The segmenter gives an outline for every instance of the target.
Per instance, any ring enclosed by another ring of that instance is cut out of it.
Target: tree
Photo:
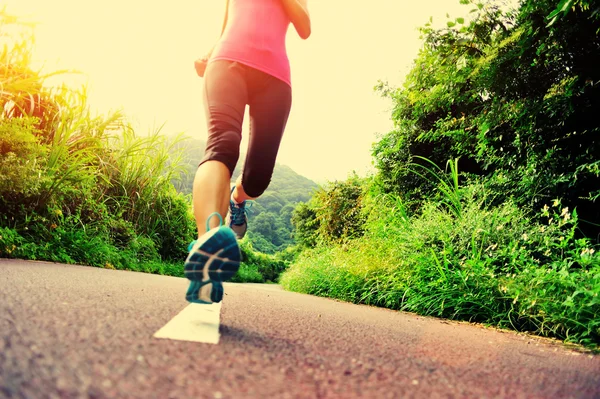
[[[317,244],[318,231],[319,223],[318,225],[316,210],[308,204],[302,202],[297,205],[292,214],[291,221],[294,227],[294,238],[298,244],[304,247],[315,247]]]
[[[474,4],[472,22],[466,23],[461,17],[449,22],[447,28],[435,30],[427,26],[422,29],[424,45],[402,88],[394,89],[381,82],[377,87],[380,93],[393,100],[395,129],[382,137],[372,150],[384,190],[397,192],[416,203],[431,192],[431,183],[410,172],[411,166],[418,156],[430,159],[442,168],[450,158],[459,158],[459,169],[463,171],[463,178],[477,176],[485,181],[499,202],[511,197],[523,206],[538,209],[554,198],[562,198],[565,205],[579,210],[580,220],[600,224],[600,207],[594,202],[600,193],[598,122],[596,113],[600,108],[600,41],[597,34],[600,24],[596,8],[586,1],[561,1],[559,5],[571,5],[568,12],[553,20],[551,11],[557,8],[557,0],[523,0],[517,10],[504,10],[498,2],[478,3],[463,0],[462,3]],[[589,223],[587,233],[592,235],[598,230]]]

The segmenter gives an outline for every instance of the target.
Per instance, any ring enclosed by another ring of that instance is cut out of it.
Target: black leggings
[[[243,119],[246,105],[249,105],[250,125],[249,145],[242,175],[242,183],[245,193],[252,197],[258,197],[264,192],[270,183],[279,147],[291,108],[292,98],[291,87],[286,83],[268,74],[240,63],[226,60],[217,60],[209,64],[204,74],[204,100],[208,129],[208,139],[205,154],[200,164],[210,160],[215,160],[224,163],[232,175],[239,158]]]

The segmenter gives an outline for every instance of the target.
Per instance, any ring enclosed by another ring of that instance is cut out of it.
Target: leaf
[[[558,5],[555,10],[554,10],[548,15],[547,19],[552,20],[548,23],[547,27],[549,27],[553,25],[559,18],[559,14],[562,13],[564,17],[568,14],[569,10],[573,7],[574,3],[575,0],[561,0],[561,1]]]
[[[561,8],[561,10],[566,16],[566,14],[571,7],[572,9],[572,7],[574,0],[562,0],[559,4],[558,8]],[[562,9],[561,7],[562,4]]]
[[[453,23],[455,22],[449,21],[448,20],[447,25],[450,29],[451,28],[455,26],[457,24]]]
[[[560,12],[560,11],[558,8],[556,9],[550,13],[548,17],[549,19],[552,18],[556,17]]]
[[[456,23],[457,22],[460,24],[464,24],[464,18],[460,17],[456,19]]]

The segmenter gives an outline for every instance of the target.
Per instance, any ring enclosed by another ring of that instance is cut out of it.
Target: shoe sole
[[[222,226],[210,232],[210,236],[205,239],[200,245],[196,244],[192,248],[185,262],[184,269],[184,274],[191,282],[185,299],[193,303],[205,303],[221,302],[223,295],[223,288],[221,283],[230,279],[236,274],[239,269],[241,257],[239,246],[235,234],[229,227]]]

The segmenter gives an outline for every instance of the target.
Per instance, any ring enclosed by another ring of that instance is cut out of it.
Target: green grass
[[[65,71],[46,74],[32,69],[30,61],[33,38],[31,26],[0,10],[0,33],[5,40],[5,48],[0,54],[0,79],[3,89],[0,112],[0,257],[40,260],[169,275],[182,277],[187,248],[196,233],[189,197],[177,193],[172,182],[182,178],[183,169],[181,163],[184,146],[179,145],[184,138],[169,139],[158,130],[148,136],[139,136],[119,111],[95,117],[89,110],[86,88],[74,89],[66,86],[52,87],[46,84],[46,78]],[[244,250],[244,261],[235,281],[263,282],[275,281],[286,264],[283,260],[257,253],[248,245]]]
[[[468,187],[459,193],[460,203],[426,203],[419,214],[408,218],[399,201],[392,197],[380,197],[369,205],[370,214],[364,237],[338,245],[323,245],[303,252],[298,259],[281,277],[284,289],[343,300],[451,319],[466,320],[553,337],[590,346],[600,345],[600,251],[588,241],[575,238],[577,215],[561,207],[557,200],[544,213],[545,222],[540,224],[530,220],[525,213],[510,203],[488,209],[480,187]]]
[[[87,232],[80,228],[67,229],[58,227],[39,235],[44,236],[44,240],[36,240],[31,236],[23,236],[13,229],[0,227],[0,257],[33,260],[41,260],[61,263],[86,265],[115,270],[125,270],[179,277],[184,277],[183,268],[184,260],[163,260],[159,254],[153,240],[143,236],[136,236],[130,239],[128,245],[124,247],[118,247],[110,243],[109,237],[103,237],[92,231]],[[282,260],[277,259],[273,256],[259,253],[252,251],[248,244],[242,244],[244,258],[239,270],[231,281],[241,283],[258,283],[273,282],[278,279],[281,268],[286,266]]]
[[[110,269],[127,270],[177,276],[183,276],[182,265],[172,261],[163,261],[158,254],[152,240],[144,237],[135,237],[127,248],[119,248],[109,242],[108,237],[103,237],[95,232],[87,232],[83,229],[69,229],[62,227],[58,227],[45,234],[40,234],[41,239],[36,239],[30,235],[23,236],[14,230],[7,228],[0,228],[0,257],[33,260],[41,260],[61,263],[86,265]],[[40,230],[33,226],[33,230]]]

